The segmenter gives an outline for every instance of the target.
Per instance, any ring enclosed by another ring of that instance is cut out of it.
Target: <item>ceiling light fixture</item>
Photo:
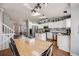
[[[38,17],[40,18],[43,19],[41,18],[46,18],[46,16],[40,16],[42,17]]]
[[[40,4],[42,3],[37,3],[35,7],[31,10],[32,14],[32,16],[36,16],[40,15],[39,10],[41,9],[41,5]]]
[[[38,18],[44,19],[42,18],[46,18],[46,17],[44,14],[40,17]]]
[[[37,13],[36,12],[34,9],[30,11],[33,13]]]
[[[37,11],[38,11],[42,8],[41,7],[40,3],[36,3],[38,4],[33,8]]]
[[[37,16],[42,15],[40,13],[36,12],[31,14],[33,15],[31,16]]]

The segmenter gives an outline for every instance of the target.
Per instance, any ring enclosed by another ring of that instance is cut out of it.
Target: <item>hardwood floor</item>
[[[69,53],[59,49],[58,50],[57,43],[56,41],[52,41],[53,43],[53,56],[70,56],[70,54]],[[11,56],[11,50],[9,49],[4,50],[0,51],[0,56]]]
[[[9,48],[1,51],[0,52],[0,56],[11,56],[11,50]]]
[[[62,50],[58,49],[57,45],[57,41],[53,41],[53,56],[70,56],[70,53]]]

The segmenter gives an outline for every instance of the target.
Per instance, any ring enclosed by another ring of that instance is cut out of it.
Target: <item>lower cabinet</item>
[[[62,35],[57,35],[57,44],[59,48],[59,49],[64,50],[64,51],[69,52],[70,45],[69,47],[70,40],[69,42],[70,39],[68,35],[64,35],[60,34]]]
[[[36,33],[35,35],[35,39],[46,40],[46,33]]]

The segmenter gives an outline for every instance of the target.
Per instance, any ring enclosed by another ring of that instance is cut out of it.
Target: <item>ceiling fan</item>
[[[40,8],[40,4],[37,4],[32,8],[30,4],[29,3],[25,3],[24,6],[31,10],[32,16],[36,16],[41,14],[39,13],[34,9],[36,8],[37,9],[39,5]]]
[[[33,8],[31,7],[29,3],[27,3],[23,5],[30,9],[33,14],[37,15],[41,15],[39,13],[39,11],[42,7],[42,5],[41,6],[42,3],[37,3]],[[43,5],[47,6],[48,3],[43,3],[43,4]],[[35,14],[35,13],[36,13],[37,14]]]
[[[48,3],[42,3],[44,4],[40,3],[37,3],[31,11],[33,13],[35,13],[40,15],[39,13],[40,9],[41,11],[42,5],[47,6]],[[40,17],[43,18],[45,18],[45,16]]]

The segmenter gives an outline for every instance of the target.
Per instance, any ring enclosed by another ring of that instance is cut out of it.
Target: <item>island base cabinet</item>
[[[65,35],[58,35],[57,44],[59,49],[63,50],[67,52],[69,52],[69,36]]]

